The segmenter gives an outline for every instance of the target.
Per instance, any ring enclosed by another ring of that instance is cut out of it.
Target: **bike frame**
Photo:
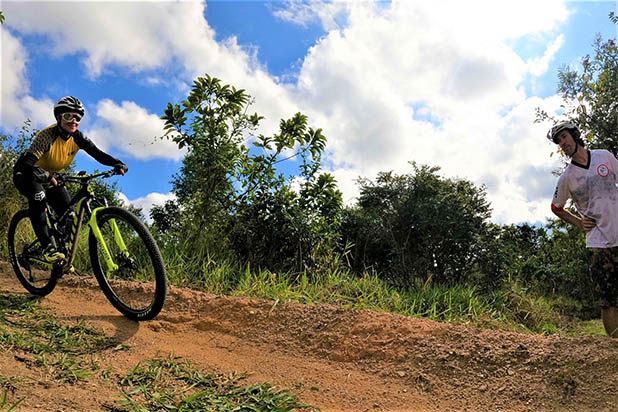
[[[119,265],[115,263],[104,238],[97,223],[97,213],[106,208],[107,204],[103,206],[92,209],[90,204],[92,200],[96,199],[93,188],[88,185],[89,181],[97,177],[104,176],[108,177],[111,176],[110,172],[97,173],[97,174],[78,176],[70,176],[65,179],[69,182],[79,183],[81,187],[78,191],[71,199],[66,211],[59,220],[65,218],[74,208],[76,212],[72,222],[66,248],[69,253],[68,258],[62,268],[63,272],[70,270],[76,254],[78,237],[86,211],[89,210],[91,214],[88,224],[97,240],[102,247],[104,260],[107,267],[110,272],[118,270]],[[116,222],[112,217],[109,222],[114,235],[115,242],[121,252],[125,257],[129,257],[129,253],[121,233]],[[52,271],[54,264],[43,262],[37,262],[42,264]]]

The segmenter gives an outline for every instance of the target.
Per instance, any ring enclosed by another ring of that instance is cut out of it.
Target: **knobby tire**
[[[152,319],[158,315],[164,304],[167,291],[167,282],[164,264],[161,254],[154,239],[146,227],[135,215],[124,209],[116,207],[108,207],[97,212],[97,224],[115,262],[120,266],[118,270],[109,270],[105,261],[102,247],[91,229],[89,235],[89,251],[92,267],[98,282],[105,295],[112,305],[129,319],[139,321]],[[121,249],[116,242],[111,225],[112,219],[116,222],[129,252],[128,257],[123,255]]]
[[[26,245],[39,245],[36,234],[35,234],[28,214],[28,210],[19,210],[12,218],[9,226],[8,235],[8,240],[9,258],[18,279],[25,289],[32,294],[38,296],[45,296],[53,291],[57,283],[58,278],[52,275],[52,271],[46,268],[42,269],[37,267],[35,263],[27,262],[27,257],[24,253]]]

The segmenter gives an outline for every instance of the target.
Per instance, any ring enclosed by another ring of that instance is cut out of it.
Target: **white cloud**
[[[549,215],[549,198],[553,192],[552,176],[541,178],[541,171],[550,171],[555,160],[549,157],[552,148],[543,138],[546,126],[533,123],[535,106],[544,105],[555,111],[559,103],[555,98],[544,101],[526,96],[523,87],[527,72],[538,75],[560,46],[561,36],[550,45],[542,58],[527,63],[507,44],[506,40],[555,29],[569,15],[563,2],[458,2],[394,1],[388,8],[377,8],[373,3],[347,3],[348,26],[341,30],[332,30],[313,47],[304,60],[295,92],[298,100],[324,131],[329,140],[330,168],[339,180],[346,198],[357,194],[352,187],[357,176],[373,177],[379,171],[393,170],[397,173],[411,173],[409,162],[441,166],[443,176],[466,178],[480,185],[487,183],[488,195],[494,209],[494,220],[502,222],[537,221]]]
[[[51,100],[46,98],[37,100],[29,96],[29,83],[26,70],[28,61],[28,55],[20,41],[7,30],[0,26],[0,53],[1,57],[0,74],[0,121],[3,127],[8,130],[20,128],[26,119],[30,119],[34,127],[46,126],[54,121]]]
[[[374,177],[377,171],[411,172],[408,161],[441,166],[445,177],[461,176],[486,185],[494,208],[494,219],[503,222],[538,220],[546,215],[542,195],[550,180],[538,178],[550,162],[551,147],[542,140],[545,126],[534,124],[534,106],[545,105],[555,111],[557,99],[537,100],[525,95],[523,83],[528,75],[537,76],[544,72],[564,38],[557,36],[541,57],[524,59],[506,44],[508,40],[539,33],[555,36],[554,30],[569,16],[563,0],[505,2],[495,1],[415,0],[395,0],[390,4],[367,2],[322,2],[292,3],[276,12],[280,18],[303,25],[317,17],[329,32],[310,49],[298,74],[298,84],[284,85],[258,65],[255,49],[242,48],[233,36],[218,44],[213,30],[204,19],[204,3],[83,2],[71,4],[71,13],[67,13],[54,2],[4,3],[7,24],[23,33],[50,35],[49,49],[55,56],[78,55],[92,78],[121,67],[143,72],[146,83],[185,84],[198,75],[208,73],[249,92],[256,100],[254,110],[267,117],[261,132],[268,134],[276,130],[279,119],[289,117],[299,110],[309,115],[312,124],[322,128],[329,141],[327,161],[347,199],[355,197],[357,176]],[[141,158],[161,157],[179,159],[178,149],[152,142],[152,137],[161,133],[162,121],[134,103],[104,100],[97,106],[97,117],[90,134],[103,148],[114,146]],[[10,100],[27,96],[27,89],[9,93]],[[19,62],[27,61],[14,50],[11,55]],[[532,190],[524,185],[535,178]]]
[[[128,198],[124,193],[118,191],[117,196],[125,205],[132,205],[138,208],[142,209],[142,213],[145,218],[147,222],[152,223],[152,219],[150,217],[150,211],[154,205],[161,206],[165,204],[168,200],[175,200],[176,196],[170,193],[166,194],[158,193],[154,192],[142,197],[136,199],[130,200]]]
[[[15,101],[17,97],[27,91],[27,82],[25,76],[25,67],[27,56],[18,39],[12,36],[7,30],[0,28],[1,39],[0,46],[2,49],[2,69],[0,86],[1,90],[0,110],[2,114],[2,124],[10,123],[14,125],[16,117],[18,118],[22,110],[17,104],[10,104]]]
[[[24,33],[45,35],[50,37],[51,53],[56,56],[63,56],[69,54],[82,54],[84,64],[91,75],[96,77],[102,73],[105,65],[125,65],[134,70],[142,70],[154,68],[170,62],[174,55],[173,51],[177,47],[169,33],[175,27],[178,37],[176,43],[181,43],[188,31],[193,29],[194,34],[203,30],[206,25],[203,19],[190,16],[200,16],[204,6],[202,2],[91,2],[87,1],[67,3],[65,7],[59,7],[58,3],[53,1],[41,2],[7,2],[3,4],[4,12],[7,17],[6,24]],[[176,24],[183,20],[187,23],[184,25]]]
[[[307,3],[288,0],[282,2],[282,7],[275,10],[273,14],[281,20],[304,26],[318,20],[326,30],[331,30],[340,28],[338,21],[345,12],[347,8],[346,3],[352,0],[328,2],[316,1]]]
[[[527,62],[528,69],[531,74],[535,76],[540,76],[546,73],[549,67],[549,65],[557,51],[561,48],[564,42],[564,35],[560,34],[556,39],[549,43],[547,49],[542,57],[538,57],[531,59]]]
[[[70,12],[53,1],[37,2],[5,2],[3,11],[8,20],[4,23],[20,33],[44,35],[45,46],[53,57],[74,56],[79,57],[88,75],[93,79],[122,68],[145,73],[144,82],[152,84],[160,84],[164,76],[157,72],[163,71],[169,85],[178,82],[191,83],[195,77],[207,73],[239,88],[246,89],[249,94],[257,98],[253,109],[266,117],[262,123],[265,133],[272,133],[277,129],[279,118],[291,116],[299,110],[284,89],[258,63],[255,49],[241,48],[234,36],[217,43],[215,33],[204,18],[206,4],[202,1],[116,2],[87,1],[70,3]],[[186,87],[178,87],[179,97],[183,99]],[[47,16],[43,20],[37,16]]]
[[[87,134],[102,150],[109,150],[113,148],[143,160],[157,158],[170,159],[178,161],[185,155],[185,150],[180,150],[175,143],[167,139],[157,139],[163,135],[164,121],[157,115],[148,113],[145,109],[132,102],[124,101],[120,106],[108,99],[98,102],[96,112],[98,120],[95,125]]]

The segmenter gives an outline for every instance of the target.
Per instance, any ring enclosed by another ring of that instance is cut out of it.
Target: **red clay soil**
[[[138,323],[123,318],[107,301],[92,277],[65,276],[52,294],[44,299],[43,305],[62,321],[76,323],[82,320],[130,347],[127,351],[104,350],[97,356],[101,367],[126,372],[142,361],[171,354],[186,358],[193,366],[208,372],[250,372],[250,382],[265,382],[288,388],[304,402],[327,411],[347,412],[380,411],[618,411],[618,340],[594,336],[572,338],[556,336],[546,337],[502,331],[486,330],[466,325],[441,323],[379,312],[349,309],[328,305],[277,304],[273,301],[213,295],[185,289],[171,288],[165,308],[156,320]],[[26,411],[108,411],[111,400],[117,397],[117,391],[109,385],[93,382],[60,385],[45,379],[41,372],[31,370],[10,353],[0,353],[0,376],[24,376],[40,383],[28,389],[27,399],[19,408]],[[23,292],[6,263],[0,262],[0,292]]]

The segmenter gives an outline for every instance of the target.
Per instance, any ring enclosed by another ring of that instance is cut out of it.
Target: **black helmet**
[[[79,114],[83,117],[85,113],[85,109],[81,101],[75,97],[71,96],[65,96],[59,100],[54,106],[54,115],[56,118],[63,113],[70,112],[74,112]]]
[[[557,123],[548,131],[547,135],[547,139],[555,143],[556,143],[554,139],[558,136],[558,134],[564,130],[569,130],[572,136],[576,141],[580,140],[581,133],[577,125],[574,122],[566,120],[568,121],[562,121]],[[579,144],[583,145],[583,141]]]

